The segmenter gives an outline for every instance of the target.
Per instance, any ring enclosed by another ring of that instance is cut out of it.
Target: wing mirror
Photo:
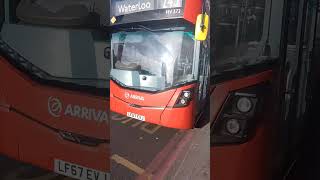
[[[195,39],[199,41],[205,41],[207,37],[209,26],[209,15],[208,15],[205,13],[201,14],[200,13],[197,17],[197,19],[195,29]]]

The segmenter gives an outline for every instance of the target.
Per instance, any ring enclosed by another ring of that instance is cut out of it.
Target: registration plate
[[[127,112],[127,117],[132,117],[130,118],[136,119],[141,121],[145,121],[145,116],[144,116],[137,114],[129,112]]]
[[[110,180],[110,174],[105,172],[100,171],[86,167],[78,165],[73,163],[67,162],[57,159],[55,159],[54,162],[54,169],[55,173],[57,173],[66,176],[81,180]]]

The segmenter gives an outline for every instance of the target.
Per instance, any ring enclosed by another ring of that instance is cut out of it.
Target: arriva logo
[[[62,108],[62,104],[60,100],[60,99],[52,97],[49,97],[48,102],[48,111],[52,116],[56,117],[60,117],[61,115]]]
[[[125,98],[128,99],[130,98],[130,94],[127,92],[125,92]]]
[[[142,96],[140,96],[128,93],[129,92],[125,92],[124,96],[125,96],[126,99],[130,99],[129,98],[137,100],[144,101],[144,97]]]
[[[83,106],[71,104],[67,104],[65,109],[63,109],[63,105],[62,101],[58,98],[54,97],[49,97],[48,100],[48,112],[54,117],[61,117],[62,115],[67,116],[79,118],[85,120],[93,120],[99,122],[103,122],[108,123],[108,114],[106,111],[98,110],[96,109]]]

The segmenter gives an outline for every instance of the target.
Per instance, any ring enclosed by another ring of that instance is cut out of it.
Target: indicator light
[[[113,16],[110,21],[111,21],[112,25],[113,24],[115,23],[117,19]]]

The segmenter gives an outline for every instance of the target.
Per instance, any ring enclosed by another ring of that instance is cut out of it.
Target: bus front
[[[110,176],[109,156],[110,152],[109,113],[109,59],[108,52],[110,48],[110,36],[108,30],[103,22],[108,18],[108,3],[102,0],[66,1],[36,0],[32,1],[26,0],[16,1],[6,0],[0,2],[0,81],[4,82],[0,87],[0,129],[1,133],[0,144],[0,153],[11,158],[67,176],[77,179],[87,179],[87,172],[99,175],[99,179],[106,179]]]
[[[203,71],[199,68],[200,60],[201,42],[195,40],[194,33],[195,23],[197,14],[201,13],[201,1],[182,0],[172,1],[158,1],[145,1],[135,4],[130,4],[130,1],[112,1],[111,6],[113,11],[111,21],[116,30],[112,35],[111,50],[111,58],[112,60],[110,88],[110,105],[111,111],[127,116],[131,118],[172,128],[183,129],[189,129],[194,127],[196,121],[200,111],[197,105],[201,101],[199,96],[203,89],[203,81],[199,81]],[[144,6],[149,7],[148,10],[129,12],[120,12],[121,7],[130,7],[134,9],[143,9]],[[191,5],[193,9],[191,13]]]

